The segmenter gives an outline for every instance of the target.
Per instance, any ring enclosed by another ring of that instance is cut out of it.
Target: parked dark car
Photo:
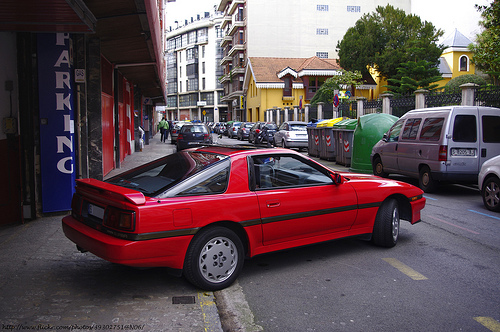
[[[252,128],[250,132],[249,138],[249,142],[253,142],[255,144],[269,143],[272,144],[274,143],[274,134],[278,128],[276,124],[272,122],[260,122],[255,124]]]
[[[225,129],[226,124],[221,122],[217,123],[216,123],[213,130],[215,132],[213,133],[219,134],[223,134]]]
[[[213,143],[211,134],[208,126],[202,123],[196,123],[194,124],[185,124],[181,129],[178,135],[177,140],[177,150],[180,151],[194,146],[200,143],[205,143],[209,144]]]
[[[256,123],[250,122],[243,122],[237,132],[237,139],[239,140],[243,140],[248,139],[250,131],[250,130],[253,126]]]
[[[227,135],[229,138],[236,138],[237,132],[240,127],[242,123],[240,122],[234,122],[229,126],[228,130]]]

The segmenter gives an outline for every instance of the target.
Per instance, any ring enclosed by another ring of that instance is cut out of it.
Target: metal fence
[[[455,90],[443,89],[444,90],[431,92],[425,94],[425,108],[433,107],[457,105],[462,105],[462,89]],[[500,108],[500,86],[489,86],[475,89],[474,96],[474,106],[487,106]],[[407,112],[416,108],[416,94],[409,94],[407,95],[395,95],[389,98],[390,108],[390,114],[400,117]],[[338,116],[342,117],[357,118],[358,101],[354,100],[347,100],[343,99],[338,106]],[[378,100],[363,101],[363,114],[376,113],[381,113],[383,110],[383,99],[376,99]],[[333,119],[335,110],[332,104],[324,104],[322,107],[322,119]],[[314,120],[318,120],[318,105],[309,105],[309,114],[308,119],[303,119],[307,122]]]
[[[475,90],[475,104],[479,106],[483,106],[500,107],[500,86],[489,86]]]

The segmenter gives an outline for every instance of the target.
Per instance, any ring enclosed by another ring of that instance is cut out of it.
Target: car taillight
[[[73,218],[80,220],[81,218],[82,200],[80,195],[74,194],[72,200],[71,206],[72,214]]]
[[[257,134],[260,133],[260,129],[256,129],[256,132]]]
[[[208,139],[210,135],[207,133],[205,134],[204,135],[204,139]]]
[[[447,161],[447,146],[445,145],[441,145],[439,148],[439,155],[438,160],[441,161]]]
[[[178,134],[178,140],[182,140],[183,139],[183,135],[182,134]]]
[[[131,211],[124,210],[113,207],[108,207],[106,210],[103,221],[103,225],[116,229],[129,231],[133,231],[135,226],[135,212]]]

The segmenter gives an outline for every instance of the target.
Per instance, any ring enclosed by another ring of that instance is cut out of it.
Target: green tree
[[[406,14],[403,10],[394,8],[391,4],[384,7],[379,6],[374,13],[366,14],[356,22],[355,26],[348,29],[342,40],[338,42],[337,49],[339,60],[339,65],[344,69],[352,71],[356,70],[364,73],[368,72],[367,66],[376,69],[381,76],[387,78],[394,78],[398,73],[398,69],[402,63],[424,60],[437,67],[444,47],[437,44],[438,39],[443,35],[443,31],[434,27],[432,23],[426,21],[422,22],[419,16]]]
[[[411,61],[402,64],[398,69],[397,75],[393,78],[388,79],[389,85],[384,86],[391,91],[400,94],[412,93],[419,89],[435,90],[440,85],[432,83],[439,82],[442,78],[436,66],[425,60],[421,60],[417,62]]]
[[[340,75],[336,75],[327,79],[321,86],[316,93],[312,99],[311,104],[316,104],[319,102],[332,103],[335,94],[335,90],[340,90],[348,86],[358,86],[363,84],[362,75],[359,71],[352,72],[343,70],[341,70]]]
[[[466,74],[454,78],[449,81],[445,86],[445,90],[454,90],[458,89],[461,85],[468,83],[473,83],[482,86],[487,84],[486,80],[480,76],[475,74]]]
[[[482,32],[476,36],[476,43],[469,46],[469,48],[474,54],[472,61],[478,69],[483,71],[491,77],[497,86],[499,84],[500,74],[500,0],[494,0],[490,6],[475,6],[481,12],[482,20],[480,23],[484,28]]]

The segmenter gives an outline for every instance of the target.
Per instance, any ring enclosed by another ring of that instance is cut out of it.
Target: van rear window
[[[437,141],[440,139],[443,125],[444,121],[444,118],[427,118],[424,122],[421,132],[420,136],[420,140],[429,141]]]
[[[483,136],[483,142],[488,143],[500,143],[500,116],[488,116],[484,115],[486,116],[482,116]]]
[[[458,142],[477,142],[477,124],[475,115],[457,115],[455,118],[453,132],[453,141]]]

